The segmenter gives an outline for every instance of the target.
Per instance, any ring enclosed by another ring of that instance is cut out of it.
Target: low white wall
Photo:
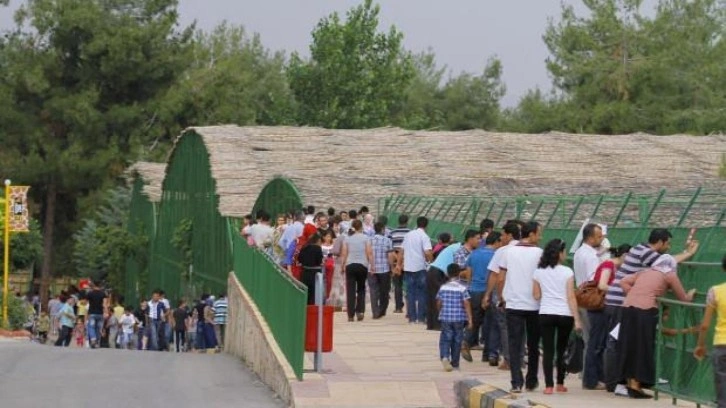
[[[298,381],[294,372],[275,340],[266,322],[260,313],[255,303],[241,285],[234,273],[230,273],[228,279],[228,317],[224,345],[225,352],[239,357],[284,401],[290,406],[294,406],[290,382]]]

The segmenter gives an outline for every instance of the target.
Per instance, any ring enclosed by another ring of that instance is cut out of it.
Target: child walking
[[[132,339],[134,332],[135,326],[140,323],[136,317],[133,313],[133,309],[129,306],[127,306],[124,313],[119,320],[119,324],[121,327],[120,341],[119,343],[121,349],[133,349],[134,345]]]
[[[698,360],[702,360],[706,355],[705,338],[715,313],[716,321],[713,343],[713,347],[711,352],[715,382],[717,405],[719,408],[726,407],[726,283],[711,287],[708,292],[706,308],[703,320],[700,329],[697,346],[694,351],[694,355]],[[726,273],[726,256],[723,257],[722,264],[722,269]]]
[[[441,286],[436,297],[437,306],[439,310],[439,319],[441,323],[441,331],[439,343],[441,361],[445,371],[449,372],[459,368],[461,346],[465,328],[470,330],[472,326],[472,312],[468,290],[459,279],[461,269],[458,264],[450,264],[447,269],[448,282]]]

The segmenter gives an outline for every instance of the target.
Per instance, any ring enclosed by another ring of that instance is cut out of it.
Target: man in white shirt
[[[508,332],[512,393],[521,393],[523,385],[529,391],[533,391],[538,387],[539,349],[540,336],[539,319],[539,302],[533,297],[533,274],[537,268],[542,255],[542,249],[536,246],[541,238],[542,228],[536,221],[523,224],[521,232],[523,238],[518,245],[508,248],[501,263],[499,280],[504,282],[503,289],[501,294],[506,311],[506,321]],[[523,378],[521,369],[522,361],[523,342],[526,330],[528,361],[526,380]]]
[[[603,233],[602,229],[598,224],[590,223],[583,228],[582,235],[582,244],[576,251],[574,255],[573,263],[575,278],[575,283],[578,287],[584,283],[593,280],[597,269],[601,262],[599,258],[597,249],[601,244],[603,240]],[[587,344],[589,340],[590,325],[587,310],[579,307],[579,313],[582,330],[582,336],[585,346],[583,351],[587,349]],[[583,355],[583,363],[585,363]]]
[[[574,268],[576,286],[580,286],[583,283],[592,280],[600,263],[598,256],[597,248],[601,245],[603,238],[602,228],[598,224],[590,223],[583,228],[583,241],[581,246],[577,250],[574,255],[574,260],[573,264]]]
[[[291,243],[299,238],[302,234],[304,226],[305,216],[302,211],[296,211],[294,215],[294,223],[286,228],[283,233],[278,242],[278,244],[283,251],[287,251]]]
[[[428,219],[422,216],[417,219],[417,229],[408,233],[405,237],[398,255],[399,259],[398,265],[402,265],[402,268],[407,288],[407,300],[406,304],[409,322],[425,324],[426,316],[426,271],[428,268],[428,264],[433,258],[431,241],[425,230],[428,225]]]
[[[262,250],[271,246],[274,233],[274,228],[270,224],[270,215],[266,211],[261,212],[257,223],[249,227],[248,233],[257,247]]]
[[[494,313],[494,320],[495,324],[492,324],[492,330],[498,330],[500,335],[501,356],[503,360],[499,366],[500,370],[510,370],[509,359],[509,350],[505,311],[503,307],[499,307],[501,300],[499,293],[501,289],[496,289],[501,285],[502,289],[504,282],[498,282],[501,275],[501,262],[508,249],[518,244],[521,237],[520,226],[518,221],[510,220],[503,226],[501,234],[501,242],[503,246],[496,250],[494,255],[488,266],[488,270],[492,272],[489,277],[487,289],[481,305],[484,309]]]

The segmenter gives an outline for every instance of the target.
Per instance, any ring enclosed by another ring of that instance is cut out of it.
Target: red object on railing
[[[317,352],[317,333],[318,311],[318,306],[310,305],[307,308],[307,315],[305,335],[305,352]],[[322,352],[331,352],[333,349],[333,322],[334,306],[323,306],[323,328],[322,332],[323,336],[322,347]]]

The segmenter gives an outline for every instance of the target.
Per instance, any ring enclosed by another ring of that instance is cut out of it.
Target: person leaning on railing
[[[706,334],[709,328],[715,313],[716,321],[713,344],[713,348],[711,352],[712,357],[717,403],[718,408],[726,407],[726,282],[721,284],[711,287],[708,292],[705,313],[700,329],[697,346],[694,351],[694,355],[696,359],[701,360],[705,357],[706,352],[705,343]],[[726,273],[726,254],[722,260],[722,269]]]

